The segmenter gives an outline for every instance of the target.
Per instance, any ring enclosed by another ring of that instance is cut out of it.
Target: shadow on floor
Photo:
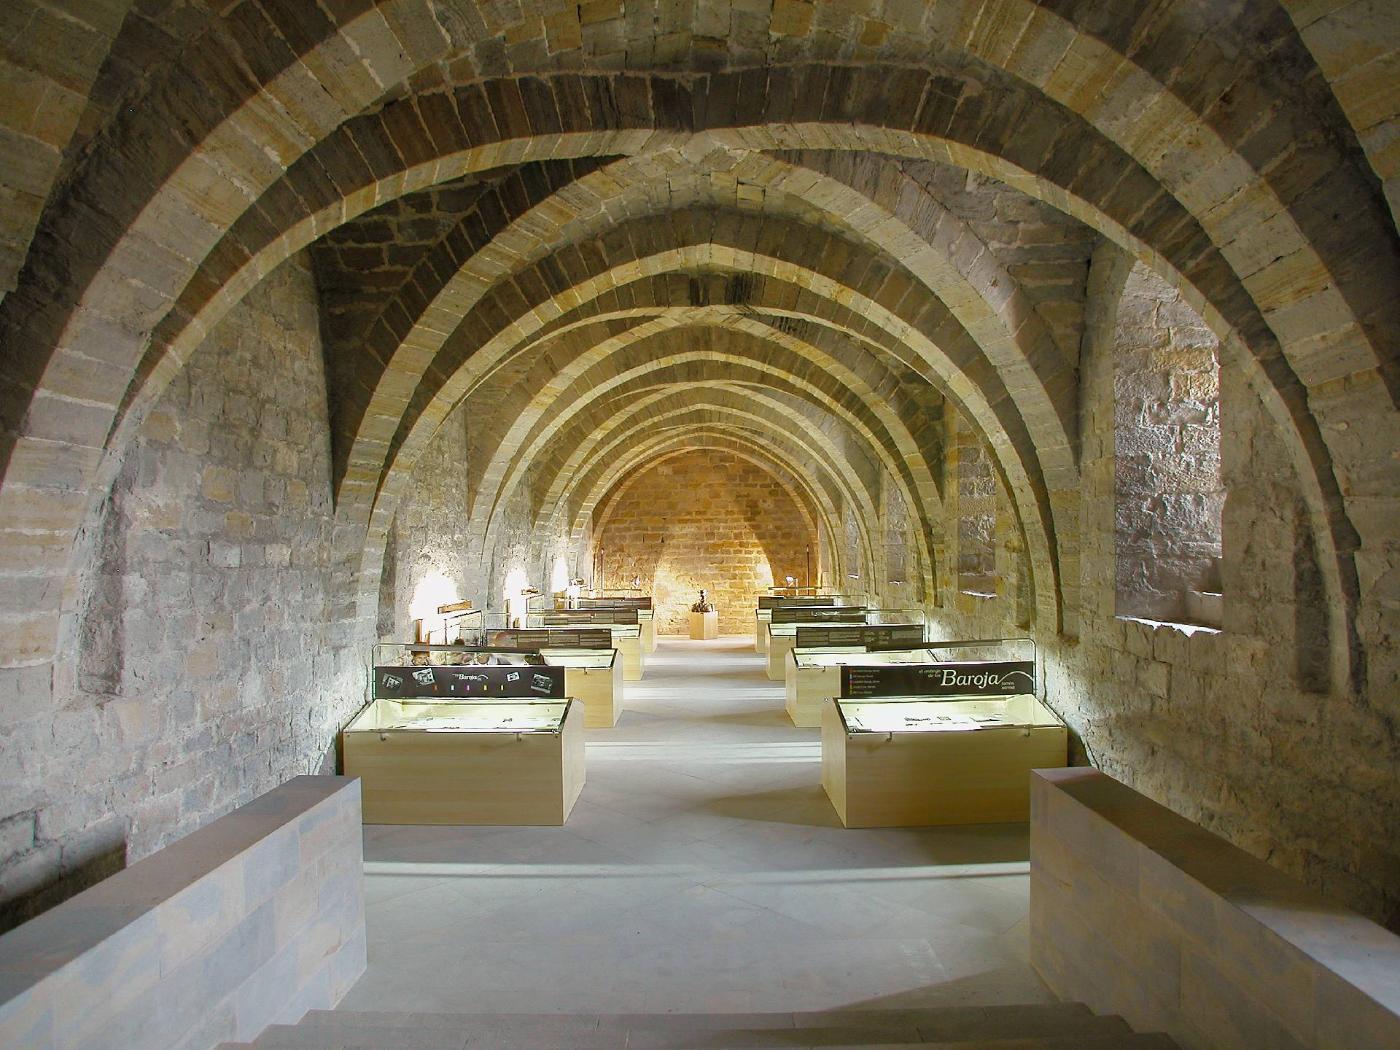
[[[785,711],[781,708],[766,706],[750,711],[720,714],[704,717],[701,721],[711,723],[766,727],[794,728]]]
[[[802,786],[747,794],[724,796],[708,799],[704,808],[720,815],[758,822],[817,827],[840,827],[840,820],[821,787]]]

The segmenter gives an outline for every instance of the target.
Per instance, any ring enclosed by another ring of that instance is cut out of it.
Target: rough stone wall
[[[1082,370],[1083,490],[1081,504],[1083,616],[1080,638],[1069,644],[1037,631],[1046,666],[1048,696],[1103,770],[1342,901],[1395,926],[1400,920],[1395,874],[1400,864],[1393,828],[1400,825],[1400,739],[1378,703],[1327,679],[1328,643],[1312,538],[1294,471],[1277,433],[1236,362],[1221,364],[1222,474],[1228,493],[1223,519],[1224,631],[1156,627],[1115,616],[1114,418],[1115,324],[1120,291],[1127,282],[1130,259],[1108,247],[1096,257]]]
[[[1223,631],[1156,626],[1118,615],[1116,583],[1120,532],[1114,506],[1116,468],[1115,389],[1119,306],[1134,260],[1111,245],[1097,251],[1091,277],[1081,373],[1082,490],[1080,504],[1082,606],[1078,637],[1061,637],[1037,624],[1031,629],[1045,673],[1045,695],[1074,731],[1073,754],[1306,882],[1395,928],[1400,927],[1400,899],[1394,875],[1400,864],[1393,828],[1400,825],[1400,740],[1381,700],[1329,679],[1329,628],[1313,536],[1294,471],[1278,434],[1237,363],[1224,360],[1220,366],[1221,478],[1228,492],[1221,523],[1225,622]],[[998,528],[996,598],[973,602],[943,581],[941,604],[927,609],[933,637],[994,637],[1026,633],[1017,620],[1027,612],[1007,574],[1018,565],[1016,530]],[[1175,296],[1165,292],[1160,316],[1178,331],[1183,322]],[[1154,333],[1150,341],[1165,346],[1165,333]]]
[[[51,718],[7,730],[6,751],[17,758],[4,783],[6,853],[22,852],[0,872],[0,895],[21,896],[94,849],[125,839],[128,859],[137,859],[299,773],[334,771],[334,736],[363,696],[363,640],[347,637],[333,601],[329,448],[314,282],[300,256],[268,277],[220,325],[171,384],[127,454],[100,523],[97,561],[55,682],[56,708]]]
[[[843,551],[845,575],[837,578],[835,582],[837,592],[872,592],[879,581],[873,579],[865,563],[864,551],[861,541],[859,511],[848,502],[842,504]],[[803,572],[795,572],[795,576],[802,582]]]
[[[1130,271],[1121,294],[1114,328],[1115,474],[1117,613],[1173,622],[1189,622],[1188,592],[1217,589],[1224,490],[1221,480],[1218,340],[1195,312],[1169,286],[1139,263]]]
[[[887,484],[883,486],[885,502],[883,510],[884,518],[884,548],[885,570],[883,583],[888,588],[907,587],[913,567],[909,543],[910,521],[906,504],[901,492],[894,486]]]
[[[378,631],[381,638],[400,640],[412,638],[412,618],[429,614],[441,603],[470,598],[481,608],[484,584],[468,525],[467,436],[467,414],[460,408],[450,416],[414,467],[408,493],[396,512],[385,555]]]
[[[664,461],[634,478],[615,498],[596,526],[605,561],[606,582],[612,584],[639,574],[653,595],[657,633],[676,634],[688,631],[688,611],[700,588],[707,588],[719,611],[721,633],[751,634],[754,597],[786,575],[804,576],[805,550],[810,543],[815,571],[818,545],[807,516],[777,479],[744,459],[723,451],[686,452]]]
[[[989,455],[977,433],[962,415],[956,415],[954,459],[958,501],[957,581],[959,590],[978,596],[990,596],[997,594],[996,557],[996,482]]]

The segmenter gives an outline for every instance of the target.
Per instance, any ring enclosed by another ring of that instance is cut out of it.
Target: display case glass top
[[[862,648],[829,648],[811,649],[795,648],[792,653],[797,666],[801,669],[873,664],[928,664],[937,661],[932,649],[926,648],[892,649],[886,650],[869,650]]]
[[[615,635],[621,632],[636,635],[640,633],[639,612],[636,608],[590,609],[562,610],[528,614],[527,628],[540,628],[606,626],[612,628]]]
[[[796,608],[775,610],[769,627],[770,635],[796,637],[798,628],[813,628],[843,625],[850,627],[883,625],[888,626],[899,625],[918,626],[922,632],[923,614],[919,610],[875,609],[859,607]]]
[[[488,645],[501,648],[535,651],[546,649],[567,650],[609,650],[613,648],[613,635],[608,625],[598,627],[521,629],[488,629],[487,634]]]
[[[547,665],[574,668],[600,669],[610,667],[616,659],[616,650],[576,649],[558,649],[551,648],[539,650]]]
[[[445,645],[462,644],[480,645],[484,639],[485,613],[479,609],[460,609],[450,606],[444,606],[439,609],[441,620],[427,631],[426,643]]]
[[[803,650],[854,648],[873,650],[911,649],[927,643],[925,624],[916,621],[899,623],[835,625],[812,626],[799,624],[796,633],[795,647]]]
[[[482,700],[466,702],[378,699],[366,707],[346,728],[347,733],[433,732],[448,733],[559,733],[567,716],[570,700],[530,702]]]
[[[847,734],[878,733],[919,733],[964,732],[998,729],[1019,729],[1061,726],[1059,719],[1030,693],[1003,697],[938,699],[916,697],[869,700],[839,699],[835,701]]]
[[[868,595],[861,593],[808,593],[801,595],[777,594],[758,595],[756,599],[756,608],[760,610],[770,610],[779,606],[802,607],[839,607],[866,606]]]

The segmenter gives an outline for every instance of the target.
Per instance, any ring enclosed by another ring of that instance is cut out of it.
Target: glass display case
[[[586,729],[614,728],[623,708],[623,665],[619,651],[610,647],[611,631],[600,629],[589,632],[575,631],[527,630],[488,632],[498,647],[478,651],[493,655],[504,652],[513,657],[515,651],[522,651],[531,661],[565,669],[565,694],[584,705]]]
[[[655,653],[656,641],[653,602],[651,596],[629,590],[625,595],[608,594],[597,597],[583,597],[578,599],[575,608],[587,611],[602,611],[612,609],[624,610],[635,609],[640,632],[641,646],[644,653]]]
[[[894,663],[921,664],[934,663],[937,658],[933,650],[925,646],[871,650],[862,644],[835,647],[795,647],[790,650],[785,675],[787,712],[796,727],[812,728],[820,725],[822,701],[840,694],[840,668],[849,665],[885,664]]]
[[[468,733],[475,732],[562,732],[569,701],[434,701],[379,699],[367,706],[346,728],[346,733],[399,731]]]
[[[584,705],[566,697],[566,668],[548,665],[538,652],[463,651],[457,646],[408,644],[375,646],[371,700],[341,732],[344,774],[361,778],[363,820],[367,823],[410,824],[563,825],[584,783]]]
[[[910,664],[900,661],[841,665],[839,695],[821,701],[822,784],[846,827],[881,827],[1018,822],[1029,818],[1029,774],[1032,769],[1065,766],[1069,734],[1063,722],[1035,693],[1035,663],[1031,660],[995,659]],[[996,643],[967,643],[989,647]]]
[[[850,607],[823,607],[800,609],[776,609],[768,626],[767,676],[772,681],[785,681],[788,654],[796,645],[797,631],[802,628],[845,626],[869,626],[918,625],[921,633],[924,617],[920,610],[900,609],[879,609],[854,606]]]
[[[548,629],[571,628],[580,629],[606,627],[612,633],[612,647],[618,650],[621,660],[624,681],[640,681],[645,673],[645,653],[641,639],[641,627],[636,609],[609,608],[592,610],[558,610],[528,615],[527,627],[531,629]]]
[[[757,596],[755,612],[755,651],[765,655],[768,650],[767,626],[771,622],[772,610],[778,606],[799,607],[826,607],[865,606],[867,597],[863,594],[818,594],[813,591],[800,594],[774,593]]]
[[[479,609],[457,609],[451,606],[439,607],[440,622],[428,630],[425,640],[428,644],[459,645],[481,645],[484,639],[484,612]]]

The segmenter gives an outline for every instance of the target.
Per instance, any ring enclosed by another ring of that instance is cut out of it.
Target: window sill
[[[1189,637],[1196,634],[1217,635],[1223,633],[1221,628],[1202,624],[1154,620],[1145,617],[1127,616],[1120,615],[1115,618],[1121,621],[1142,624],[1155,629],[1164,628],[1175,630]]]

